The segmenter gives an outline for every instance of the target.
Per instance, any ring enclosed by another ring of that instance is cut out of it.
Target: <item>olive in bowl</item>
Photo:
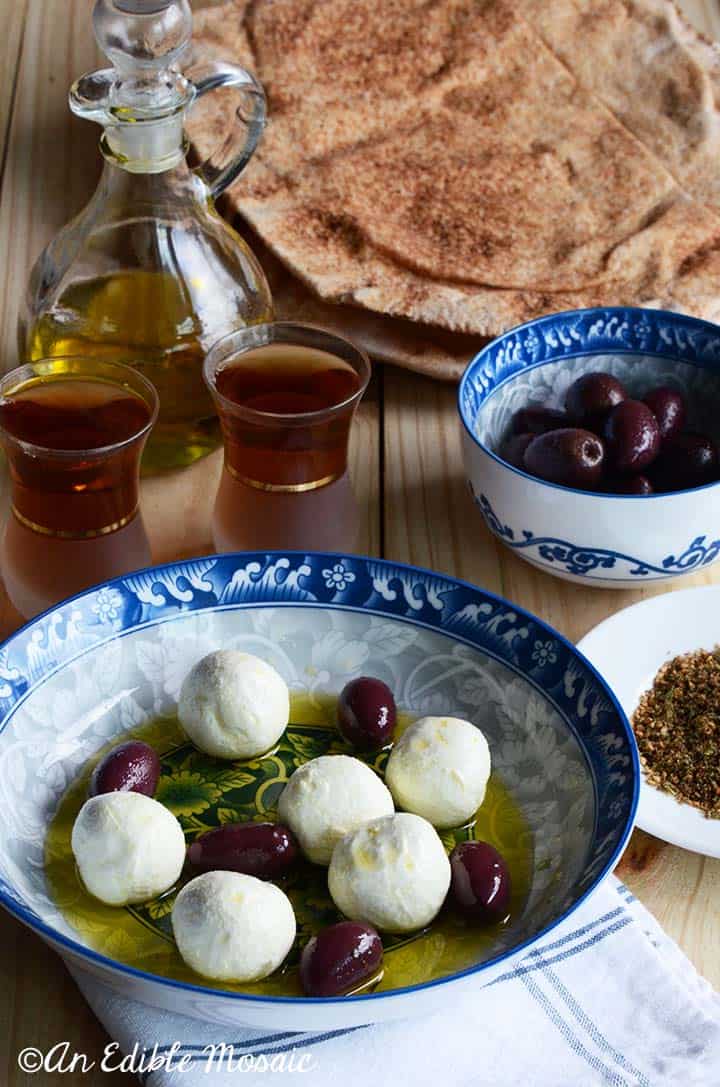
[[[129,741],[111,749],[96,766],[89,782],[88,793],[90,797],[105,793],[119,791],[134,791],[150,797],[154,796],[160,775],[160,760],[154,749],[149,745],[141,741]]]
[[[500,454],[503,460],[515,467],[525,469],[524,455],[529,445],[537,435],[531,432],[517,434],[510,434],[504,440],[500,448]]]
[[[203,833],[187,847],[187,865],[194,875],[212,871],[231,871],[267,880],[278,879],[294,867],[300,855],[299,846],[292,832],[284,825],[265,822],[247,822],[243,823],[227,823]]]
[[[337,713],[337,721],[339,730],[345,739],[358,750],[365,751],[379,750],[391,740],[396,723],[397,715],[395,700],[391,689],[382,681],[372,677],[359,677],[346,684],[339,697]]]
[[[618,473],[638,473],[647,468],[656,458],[660,450],[660,432],[657,420],[648,406],[640,400],[625,399],[610,411],[605,421],[603,435],[610,465]]]
[[[602,477],[605,453],[603,442],[592,432],[577,428],[565,428],[536,436],[528,445],[524,454],[524,464],[527,470],[539,478],[567,486],[582,489],[595,489]]]
[[[526,434],[537,435],[573,425],[573,418],[566,413],[560,410],[544,407],[531,406],[520,410],[514,414],[511,425],[512,433],[516,435],[522,435]]]
[[[657,386],[644,396],[644,402],[654,415],[657,421],[661,440],[669,439],[681,433],[685,427],[687,418],[687,408],[684,397],[678,390],[665,386]]]
[[[714,442],[706,436],[694,433],[680,433],[663,442],[659,457],[653,467],[653,479],[657,489],[664,492],[676,492],[702,486],[717,480],[720,474],[718,450]]]
[[[645,474],[639,473],[638,474],[620,475],[611,476],[606,481],[604,489],[608,494],[643,496],[655,493],[651,480]]]
[[[488,843],[481,841],[466,841],[456,845],[450,855],[451,876],[450,895],[457,908],[467,917],[478,923],[491,924],[504,920],[508,916],[511,894],[511,878],[506,862],[500,853]]]
[[[571,384],[565,396],[565,405],[569,416],[575,420],[576,424],[592,430],[602,427],[609,412],[626,399],[627,394],[623,385],[616,377],[604,372],[596,371],[583,375]]]
[[[326,997],[346,994],[366,982],[378,973],[383,960],[383,946],[380,936],[374,928],[367,924],[350,921],[343,921],[324,929],[310,939],[303,949],[300,964],[300,981],[307,996]]]

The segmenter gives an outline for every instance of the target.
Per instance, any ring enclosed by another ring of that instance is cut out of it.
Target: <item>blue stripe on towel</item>
[[[541,948],[537,948],[527,954],[532,955],[542,954],[563,946],[595,929],[599,926],[623,915],[623,908],[619,906],[613,910],[557,940],[543,944]]]
[[[526,959],[522,960],[522,964],[496,978],[485,987],[489,987],[516,976],[527,974],[549,965],[568,959],[594,945],[610,935],[632,923],[632,917],[625,916],[599,933],[594,934],[591,938],[563,952],[548,959],[544,962],[537,961],[527,964],[527,960],[536,956],[539,952],[531,952]],[[575,937],[567,937],[571,939]]]
[[[544,975],[563,999],[575,1018],[591,1037],[596,1046],[607,1054],[626,1072],[635,1077],[639,1087],[651,1087],[650,1083],[643,1074],[628,1061],[622,1053],[614,1048],[591,1019],[554,971],[548,967],[544,971]]]
[[[616,888],[618,894],[628,903],[636,901],[637,899],[626,885],[619,882]]]
[[[300,1038],[307,1034],[307,1032],[288,1031],[285,1032],[268,1035],[253,1039],[249,1039],[242,1043],[246,1048],[253,1048],[259,1045],[270,1044],[290,1038]],[[205,1043],[202,1045],[184,1045],[181,1053],[203,1052],[211,1043]],[[171,1051],[173,1045],[165,1045],[163,1046],[158,1046],[156,1052],[158,1056],[162,1055]]]
[[[574,1033],[570,1025],[562,1016],[559,1011],[550,1001],[533,979],[518,971],[518,977],[545,1012],[547,1016],[566,1041],[572,1050],[580,1056],[613,1087],[628,1087],[627,1081],[618,1073],[607,1067],[599,1057],[591,1053]]]

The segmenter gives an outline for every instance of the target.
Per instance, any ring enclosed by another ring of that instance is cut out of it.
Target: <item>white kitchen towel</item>
[[[133,1069],[166,1059],[164,1068],[138,1073],[146,1087],[254,1087],[282,1083],[323,1087],[584,1087],[718,1087],[720,1083],[720,998],[628,890],[612,876],[566,921],[530,951],[512,958],[495,982],[477,984],[476,992],[458,999],[449,987],[443,1004],[433,1016],[345,1031],[302,1033],[213,1026],[118,998],[106,987],[78,972],[76,979],[90,1005],[123,1052],[134,1053]]]

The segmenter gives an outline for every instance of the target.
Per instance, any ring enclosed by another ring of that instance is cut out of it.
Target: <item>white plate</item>
[[[632,717],[642,693],[650,687],[659,668],[676,655],[699,649],[713,649],[720,641],[720,584],[667,593],[641,602],[617,613],[597,626],[583,638],[577,647],[597,668],[613,689],[628,717]],[[648,784],[643,777],[636,821],[637,826],[665,841],[708,856],[720,858],[720,819],[708,819],[697,809],[678,801]]]

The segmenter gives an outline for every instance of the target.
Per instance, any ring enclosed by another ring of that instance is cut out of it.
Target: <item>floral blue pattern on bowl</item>
[[[608,687],[571,645],[540,621],[494,595],[452,578],[386,561],[331,554],[273,553],[224,555],[165,565],[121,578],[64,603],[19,631],[0,648],[0,814],[5,829],[0,851],[0,903],[48,939],[76,969],[92,971],[117,990],[162,1006],[221,1021],[279,1024],[303,1030],[318,1021],[317,1001],[225,993],[159,978],[114,962],[83,946],[47,893],[42,863],[45,829],[64,791],[89,757],[115,736],[175,709],[180,684],[191,664],[217,645],[234,646],[267,657],[296,691],[339,691],[350,676],[367,672],[391,684],[402,706],[416,713],[457,713],[473,720],[488,734],[495,768],[514,795],[535,835],[533,883],[523,912],[501,936],[492,959],[451,978],[387,993],[321,1002],[323,1024],[348,1025],[427,1010],[442,999],[445,985],[467,982],[480,970],[487,977],[511,951],[532,942],[573,908],[613,866],[629,834],[637,799],[638,763],[630,727]]]
[[[464,457],[470,490],[489,529],[519,556],[559,576],[612,588],[684,575],[716,561],[720,554],[720,487],[714,484],[676,495],[622,496],[578,491],[539,480],[501,460],[497,452],[515,411],[530,404],[561,407],[566,389],[580,374],[599,369],[610,372],[624,383],[632,396],[641,397],[652,385],[669,384],[685,393],[691,408],[690,424],[720,440],[720,331],[714,324],[670,312],[628,308],[597,308],[549,315],[512,330],[485,347],[468,366],[460,385],[458,406],[463,426]]]

